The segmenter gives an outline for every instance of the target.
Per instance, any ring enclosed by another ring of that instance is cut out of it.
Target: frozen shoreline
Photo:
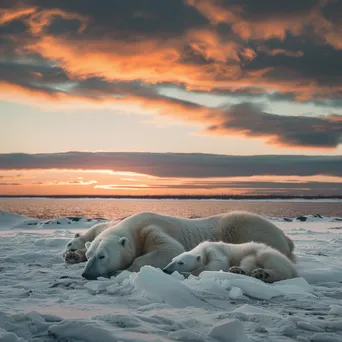
[[[65,266],[61,254],[66,243],[73,235],[72,230],[85,229],[95,222],[79,218],[70,219],[38,220],[36,225],[28,225],[30,219],[17,215],[0,213],[1,274],[0,283],[0,341],[13,342],[80,341],[203,341],[248,342],[301,341],[342,342],[342,221],[335,221],[331,218],[308,216],[306,222],[298,221],[287,222],[280,218],[275,218],[276,224],[295,241],[298,267],[301,277],[272,285],[261,283],[255,284],[255,279],[231,274],[205,272],[201,276],[184,279],[179,275],[168,276],[151,267],[144,267],[140,273],[125,272],[116,278],[88,281],[80,277],[84,264]]]
[[[107,219],[101,218],[87,218],[80,216],[70,216],[51,219],[41,219],[19,215],[12,213],[0,211],[0,230],[9,230],[13,229],[26,230],[31,230],[35,229],[39,230],[50,229],[86,229],[97,223],[109,221]],[[342,222],[342,217],[329,217],[316,214],[312,214],[308,215],[304,215],[297,217],[275,217],[263,216],[274,222],[309,222],[313,223],[334,222]],[[124,218],[117,218],[118,221]],[[197,216],[189,218],[197,218]]]

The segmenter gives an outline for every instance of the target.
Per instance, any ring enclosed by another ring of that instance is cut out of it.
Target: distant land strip
[[[312,200],[317,199],[342,199],[342,195],[334,195],[328,196],[316,195],[147,195],[143,196],[129,195],[122,196],[124,195],[1,195],[0,193],[0,198],[57,198],[63,199],[74,198],[85,199],[87,198],[92,199],[96,198],[111,199],[158,199],[193,200],[208,200],[212,199],[225,200],[247,200],[251,199],[256,200],[279,199],[308,199]]]

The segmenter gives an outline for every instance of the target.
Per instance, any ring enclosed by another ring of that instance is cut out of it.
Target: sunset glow
[[[203,0],[145,1],[35,0],[5,0],[0,8],[1,43],[0,50],[0,195],[204,195],[227,194],[342,195],[342,35],[342,1],[305,1]]]

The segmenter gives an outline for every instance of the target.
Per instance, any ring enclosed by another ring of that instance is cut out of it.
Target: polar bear
[[[291,262],[289,258],[277,250],[262,243],[250,242],[239,244],[233,244],[221,242],[214,242],[204,241],[190,251],[184,252],[173,258],[171,262],[162,270],[166,273],[171,274],[175,271],[181,273],[197,275],[204,271],[227,271],[240,274],[248,275],[268,283],[297,277],[297,272],[294,263]]]
[[[77,263],[84,262],[87,260],[86,255],[86,250],[85,243],[93,240],[101,233],[105,230],[119,222],[120,221],[110,221],[96,224],[88,229],[82,234],[80,233],[76,233],[71,241],[69,241],[65,248],[63,252],[63,256],[66,263],[72,264]]]
[[[176,256],[193,248],[203,241],[221,241],[229,243],[242,243],[252,241],[264,243],[275,248],[285,255],[294,260],[293,251],[294,246],[292,241],[275,225],[258,215],[246,212],[233,212],[196,219],[190,219],[147,212],[141,212],[133,215],[104,231],[95,238],[93,242],[85,243],[87,249],[86,253],[87,263],[82,274],[86,279],[95,279],[100,276],[109,277],[115,273],[126,269],[133,272],[138,272],[143,265],[150,265],[162,269]]]

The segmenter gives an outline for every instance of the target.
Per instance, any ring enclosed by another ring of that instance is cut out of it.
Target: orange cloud
[[[171,83],[177,85],[183,85],[189,90],[210,91],[214,89],[234,91],[248,87],[253,87],[256,83],[266,93],[270,91],[274,92],[285,93],[293,92],[299,101],[308,100],[314,96],[318,98],[325,98],[342,91],[342,85],[337,83],[333,89],[329,84],[320,83],[313,77],[303,76],[300,70],[292,70],[286,66],[265,66],[257,70],[243,68],[243,60],[250,61],[257,57],[258,52],[250,48],[245,48],[236,42],[221,40],[216,33],[206,30],[202,31],[190,30],[183,38],[165,41],[157,39],[126,42],[113,37],[103,39],[99,41],[86,41],[62,37],[44,36],[34,43],[29,43],[26,47],[27,51],[40,54],[45,58],[56,62],[73,78],[82,78],[99,77],[112,81],[119,82],[141,81],[148,84]],[[191,47],[192,51],[211,63],[184,63],[184,57],[182,53],[184,41]],[[293,52],[282,49],[269,50],[272,55],[303,56],[303,52]]]
[[[260,12],[254,13],[253,9],[248,9],[252,2],[242,1],[240,5],[232,4],[225,4],[221,1],[217,0],[210,1],[206,0],[188,0],[187,4],[197,9],[201,14],[209,19],[214,24],[230,24],[234,32],[245,40],[254,39],[261,39],[266,40],[272,38],[285,39],[287,33],[291,33],[295,36],[302,34],[309,26],[313,27],[315,33],[340,50],[342,46],[341,32],[342,24],[333,23],[324,17],[322,13],[322,9],[328,2],[322,1],[303,4],[298,3],[297,9],[294,5],[292,11],[286,11],[286,5],[284,6],[285,10],[282,11],[283,4],[279,1],[279,6],[276,11],[272,5],[269,14],[267,7],[263,8],[262,4],[260,4],[260,10],[264,9],[264,13]],[[276,0],[273,5],[276,6]]]
[[[282,116],[264,112],[258,107],[249,103],[244,103],[228,107],[214,108],[210,108],[192,103],[150,93],[149,96],[140,96],[139,93],[135,94],[128,94],[125,96],[114,98],[109,95],[98,98],[94,98],[76,94],[74,98],[97,103],[110,103],[118,107],[128,105],[138,105],[141,110],[146,113],[153,113],[177,119],[182,121],[199,123],[206,126],[205,133],[219,135],[238,135],[250,138],[261,138],[265,140],[267,144],[291,148],[296,147],[316,149],[335,149],[341,142],[342,122],[339,115],[331,115],[318,117],[288,116]],[[55,97],[47,95],[49,99],[58,100],[71,98],[73,100],[74,95],[65,93],[57,93]],[[39,95],[46,94],[40,92]]]
[[[269,55],[273,56],[281,54],[293,57],[301,57],[304,55],[302,51],[290,51],[283,49],[269,49],[265,47],[261,47],[259,50],[264,52]]]
[[[36,12],[36,8],[24,7],[18,7],[11,8],[5,10],[3,8],[0,13],[0,25],[16,20],[20,18],[28,16]]]
[[[240,14],[243,10],[241,5],[237,5],[231,6],[229,10],[220,5],[220,2],[216,1],[196,0],[186,0],[187,5],[192,6],[198,9],[201,14],[206,17],[214,24],[233,22],[240,18]]]
[[[272,145],[298,146],[305,148],[335,148],[340,142],[340,120],[338,115],[314,118],[291,115],[285,117],[252,109],[246,103],[240,117],[235,117],[236,105],[225,108],[210,108],[160,95],[157,88],[161,84],[171,84],[190,90],[236,94],[256,97],[256,93],[269,99],[273,93],[291,101],[315,101],[340,99],[342,91],[342,73],[339,68],[341,55],[337,51],[341,26],[322,12],[326,2],[321,2],[317,5],[307,2],[270,2],[266,5],[247,0],[233,6],[231,2],[198,0],[187,0],[181,23],[158,21],[158,10],[162,10],[162,15],[167,17],[168,13],[163,12],[164,7],[144,9],[139,1],[133,18],[130,10],[115,7],[115,3],[108,2],[107,6],[118,10],[112,12],[119,23],[109,16],[105,6],[90,10],[94,4],[87,0],[79,6],[62,0],[53,8],[41,6],[27,6],[23,0],[21,4],[14,2],[13,7],[3,10],[0,20],[6,30],[9,23],[19,20],[26,27],[17,35],[10,30],[4,35],[8,42],[4,59],[0,64],[1,81],[0,86],[1,98],[14,101],[26,101],[37,106],[52,101],[54,105],[76,107],[86,104],[89,108],[106,107],[121,109],[133,109],[140,113],[167,116],[176,120],[202,124],[206,128],[205,132],[220,135],[241,135],[245,137],[262,138]],[[160,32],[150,28],[157,22]],[[288,123],[288,119],[298,124],[299,128]],[[270,128],[270,122],[278,125],[276,129]],[[174,6],[172,1],[163,6]],[[324,46],[321,42],[327,42],[332,45]],[[307,38],[304,44],[301,40],[302,36]],[[291,49],[291,41],[296,48]],[[124,18],[119,17],[122,10]]]

